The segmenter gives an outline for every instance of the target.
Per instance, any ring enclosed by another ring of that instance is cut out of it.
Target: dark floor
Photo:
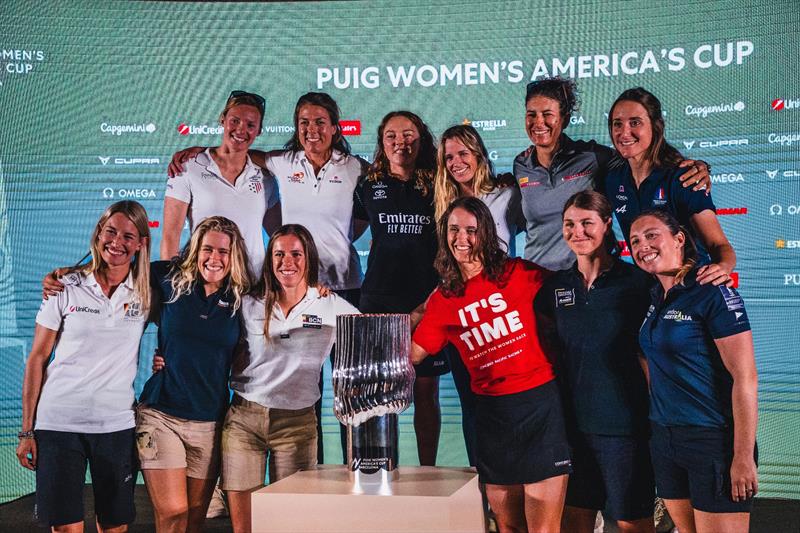
[[[800,501],[756,498],[751,520],[751,533],[800,533]],[[33,494],[0,506],[0,533],[45,533],[49,530],[37,526],[32,519],[34,502]],[[149,533],[155,531],[152,508],[145,487],[139,484],[136,488],[135,499],[137,511],[137,521],[128,528],[131,533]],[[229,518],[206,519],[205,531],[211,533],[231,532]],[[87,532],[96,532],[93,517],[93,500],[91,488],[88,484],[85,490]]]

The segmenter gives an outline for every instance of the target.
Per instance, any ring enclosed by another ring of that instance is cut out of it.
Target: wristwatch
[[[35,435],[33,430],[28,430],[30,431],[23,431],[18,433],[18,439],[31,439],[35,438]]]

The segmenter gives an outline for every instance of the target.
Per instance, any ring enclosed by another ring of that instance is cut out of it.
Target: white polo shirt
[[[270,338],[268,343],[263,333],[265,315],[264,300],[248,296],[244,298],[241,309],[245,324],[249,352],[248,365],[241,373],[234,372],[231,377],[231,388],[244,398],[269,408],[290,409],[301,409],[313,405],[320,397],[318,382],[321,368],[335,341],[336,315],[360,313],[357,309],[333,292],[323,299],[315,288],[309,288],[304,298],[285,316],[277,303],[270,322]]]
[[[359,177],[363,175],[363,160],[354,156],[346,156],[335,149],[330,159],[316,175],[310,162],[306,159],[304,151],[283,151],[268,157],[266,163],[268,169],[277,180],[280,188],[282,219],[283,224],[295,223],[304,225],[311,233],[319,252],[320,266],[319,278],[320,282],[335,290],[360,288],[362,275],[359,257],[352,243],[353,196]]]
[[[146,318],[138,303],[133,302],[133,281],[131,275],[117,288],[110,299],[105,296],[93,274],[70,276],[72,283],[66,281],[62,292],[43,301],[36,319],[38,325],[59,332],[54,357],[47,367],[36,415],[35,429],[85,433],[109,433],[134,427],[134,392],[133,385],[137,372],[140,339],[146,324]]]
[[[515,185],[503,188],[497,188],[479,197],[489,209],[495,222],[498,237],[507,245],[504,249],[512,256],[516,256],[515,242],[518,230],[525,230],[526,224],[522,211],[520,190]]]
[[[273,179],[267,175],[247,157],[245,168],[232,184],[224,178],[212,156],[210,148],[185,163],[185,171],[176,177],[168,178],[165,196],[190,204],[188,213],[191,231],[203,220],[211,216],[224,216],[236,223],[245,242],[250,263],[251,273],[255,279],[259,279],[265,256],[265,248],[262,233],[263,219],[267,210],[279,201],[278,189]]]

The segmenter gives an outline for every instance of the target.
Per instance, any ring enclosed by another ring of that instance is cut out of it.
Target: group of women
[[[448,128],[437,144],[421,117],[409,111],[392,111],[381,121],[372,165],[352,155],[340,129],[338,105],[326,93],[303,94],[294,110],[295,133],[283,151],[250,151],[264,120],[264,98],[234,90],[219,118],[225,129],[220,147],[183,151],[172,160],[165,198],[161,261],[148,266],[150,240],[144,210],[132,201],[113,204],[99,221],[91,241],[93,260],[46,289],[57,296],[44,301],[26,370],[19,461],[36,472],[40,516],[57,531],[81,530],[83,513],[78,484],[89,461],[95,485],[98,528],[121,531],[133,519],[131,475],[136,461],[117,452],[111,471],[103,455],[107,438],[121,438],[137,451],[160,531],[199,531],[218,474],[228,495],[234,531],[250,530],[249,493],[263,484],[267,468],[272,481],[317,464],[320,370],[333,345],[336,314],[400,312],[422,317],[414,334],[412,360],[416,363],[415,422],[420,464],[435,464],[439,436],[438,379],[452,364],[464,412],[464,432],[471,464],[476,465],[501,531],[558,531],[563,517],[566,530],[586,531],[595,510],[604,509],[626,531],[652,531],[653,480],[682,532],[744,525],[755,489],[755,374],[749,326],[739,294],[724,285],[736,261],[705,192],[707,166],[684,161],[665,140],[659,100],[643,89],[623,93],[609,112],[609,130],[617,152],[592,142],[571,141],[563,132],[577,103],[573,82],[555,78],[530,83],[526,95],[526,129],[533,145],[514,160],[515,187],[498,182],[479,134],[468,125]],[[137,345],[148,316],[159,325],[159,352],[133,418],[132,401]],[[640,270],[615,257],[609,200],[626,205],[621,225]],[[352,242],[368,224],[373,238],[364,281]],[[112,394],[118,424],[103,425],[97,395]],[[84,413],[79,425],[54,424],[53,409]],[[515,234],[526,231],[525,259],[511,259]],[[192,228],[191,240],[179,254],[180,231],[187,216]],[[131,340],[96,345],[99,330]],[[649,379],[651,429],[645,421]],[[694,236],[708,253],[693,253]],[[647,292],[654,276],[662,289]],[[271,235],[265,252],[262,227]]]

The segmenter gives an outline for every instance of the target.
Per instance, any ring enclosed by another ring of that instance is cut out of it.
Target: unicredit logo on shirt
[[[205,124],[201,125],[195,125],[183,123],[180,123],[177,128],[178,133],[183,136],[192,135],[218,135],[223,133],[224,129],[222,125],[209,125]]]
[[[141,133],[151,133],[155,132],[157,128],[154,123],[115,124],[111,124],[104,122],[100,124],[100,130],[104,133],[120,136],[124,134]]]
[[[100,310],[96,309],[86,306],[69,306],[69,313],[81,313],[100,314]]]
[[[745,102],[739,101],[737,102],[733,102],[710,105],[702,105],[698,106],[688,105],[685,108],[685,115],[690,116],[705,118],[710,114],[714,114],[734,112],[740,112],[746,109]]]
[[[347,136],[361,136],[361,124],[360,120],[341,120],[339,124],[341,129],[342,135]]]
[[[791,110],[800,108],[800,99],[791,99],[775,98],[771,103],[771,108],[776,111]]]

